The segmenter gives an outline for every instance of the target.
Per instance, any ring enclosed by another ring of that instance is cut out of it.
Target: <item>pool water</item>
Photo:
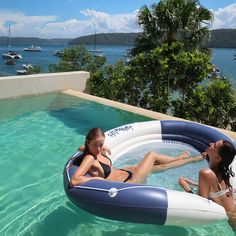
[[[84,141],[84,137],[89,129],[93,127],[100,127],[106,130],[128,123],[151,120],[149,118],[116,109],[99,104],[60,93],[53,93],[49,95],[0,100],[0,147],[1,153],[0,158],[1,162],[0,181],[0,235],[62,235],[81,235],[85,236],[96,235],[127,235],[131,236],[144,235],[234,235],[227,222],[222,222],[215,224],[199,227],[182,227],[149,225],[118,222],[100,218],[80,210],[69,202],[65,195],[63,187],[62,174],[65,163],[69,158]],[[188,175],[192,176],[192,172],[197,173],[198,169],[205,165],[203,161],[176,169],[154,174],[148,179],[148,183],[179,189],[176,183],[179,175]],[[127,164],[127,158],[123,158],[114,163],[117,166],[121,165],[132,164],[132,157]],[[177,147],[170,153],[176,155],[187,147]],[[132,156],[137,153],[141,156],[148,150],[144,149],[127,154]],[[168,152],[168,147],[154,147],[159,151]]]

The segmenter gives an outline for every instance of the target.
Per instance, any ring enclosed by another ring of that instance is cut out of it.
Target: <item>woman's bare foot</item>
[[[202,152],[201,154],[203,158],[206,158],[207,154],[206,152]]]
[[[190,188],[190,186],[183,177],[180,177],[178,182],[181,187],[187,192],[192,192]]]
[[[185,151],[180,155],[175,158],[175,160],[177,160],[186,159],[190,157],[190,152],[187,150]]]
[[[193,162],[197,162],[202,160],[205,159],[202,155],[200,155],[198,156],[192,157]]]

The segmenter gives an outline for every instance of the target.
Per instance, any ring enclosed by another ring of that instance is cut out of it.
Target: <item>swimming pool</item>
[[[64,165],[70,156],[75,152],[77,147],[84,141],[84,136],[91,127],[101,127],[106,130],[128,123],[150,120],[149,118],[144,117],[91,102],[60,93],[55,93],[47,95],[4,100],[0,100],[0,143],[1,153],[0,190],[0,235],[99,235],[206,235],[234,235],[227,222],[199,227],[173,227],[125,223],[113,221],[96,217],[80,210],[71,204],[67,199],[63,190],[62,175]],[[148,183],[177,188],[177,177],[186,173],[192,177],[193,173],[205,164],[201,162],[165,172],[154,174],[148,179]],[[130,163],[126,163],[126,159],[121,160],[114,165],[132,164],[132,157]],[[171,150],[171,154],[177,154],[175,150],[181,151],[185,147],[177,147]],[[156,147],[158,151],[168,152],[169,147]],[[138,150],[140,157],[150,148],[146,149]],[[131,158],[134,153],[130,153]]]

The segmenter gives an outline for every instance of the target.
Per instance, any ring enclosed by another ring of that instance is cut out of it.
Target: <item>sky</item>
[[[144,5],[150,7],[153,3],[157,3],[160,1],[148,0],[36,0],[0,0],[0,36],[8,36],[9,26],[10,26],[11,37],[28,37],[51,38],[75,38],[80,36],[89,35],[96,33],[133,32],[140,32],[141,30],[136,23],[138,10]],[[236,28],[236,0],[199,0],[202,5],[213,12],[214,16],[214,20],[209,29],[230,28]]]

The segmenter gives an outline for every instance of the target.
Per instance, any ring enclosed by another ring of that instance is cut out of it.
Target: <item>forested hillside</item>
[[[13,45],[38,45],[42,46],[47,45],[68,45],[68,42],[72,40],[70,39],[57,38],[53,39],[45,39],[33,37],[15,37],[10,39],[10,44]],[[0,45],[7,45],[8,43],[8,37],[0,37]]]
[[[211,36],[210,41],[206,42],[205,45],[206,47],[217,48],[236,48],[236,29],[220,29],[218,30],[212,30],[211,32]]]
[[[68,43],[73,45],[80,44],[93,44],[95,43],[99,45],[134,45],[135,40],[138,35],[138,33],[103,33],[99,34],[79,37],[72,40]]]
[[[92,35],[79,37],[74,39],[69,42],[69,44],[75,45],[80,44],[94,44],[94,40],[95,41],[97,45],[134,45],[135,39],[140,33],[106,33],[108,34],[103,33],[102,34]],[[236,29],[221,29],[217,30],[214,30],[210,31],[211,35],[210,40],[204,43],[206,47],[217,48],[231,48],[235,47],[236,49]]]
[[[31,37],[15,37],[10,40],[11,45],[41,45],[39,46],[48,45],[87,45],[96,43],[98,45],[134,45],[135,40],[137,36],[142,33],[103,33],[99,34],[79,37],[74,39],[62,38],[46,39]],[[211,37],[209,41],[205,42],[205,47],[218,48],[236,48],[236,29],[221,29],[217,30],[211,30]],[[8,45],[8,37],[0,37],[0,45]]]

